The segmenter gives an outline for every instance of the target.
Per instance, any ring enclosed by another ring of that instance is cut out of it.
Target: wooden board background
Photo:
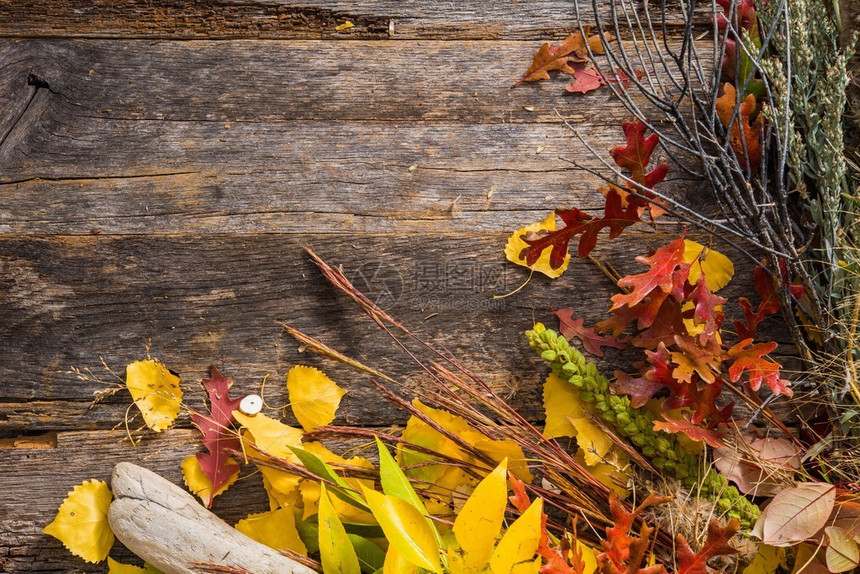
[[[338,421],[379,426],[402,424],[403,416],[381,401],[366,378],[301,353],[279,325],[285,321],[408,382],[421,384],[417,370],[353,306],[326,285],[300,247],[311,246],[427,339],[449,348],[537,421],[543,368],[527,349],[521,333],[536,320],[550,320],[549,307],[574,306],[590,322],[602,315],[613,286],[587,262],[576,261],[560,282],[537,277],[522,292],[503,300],[490,299],[519,285],[527,274],[503,261],[502,248],[509,231],[537,219],[558,204],[598,209],[597,179],[562,159],[569,157],[596,168],[600,165],[557,120],[557,108],[602,151],[619,142],[624,111],[603,93],[568,98],[560,80],[509,90],[542,40],[562,37],[575,27],[571,3],[553,0],[408,3],[387,0],[279,2],[98,0],[93,2],[9,0],[0,4],[0,437],[0,572],[103,572],[68,555],[57,541],[40,533],[72,485],[88,477],[107,479],[115,461],[134,460],[179,481],[178,461],[198,449],[187,416],[175,428],[131,446],[123,426],[130,399],[124,391],[97,397],[118,387],[123,365],[152,353],[181,375],[189,403],[202,404],[199,382],[212,362],[237,379],[237,392],[256,392],[267,375],[266,401],[275,406],[285,403],[284,375],[297,362],[322,366],[348,390]],[[625,271],[635,269],[632,256],[665,240],[662,234],[644,228],[595,252]],[[217,501],[216,510],[231,522],[263,505],[262,491],[253,476]],[[674,172],[666,189],[700,205],[707,201],[704,185]],[[748,288],[749,265],[743,262],[729,296]],[[608,373],[620,362],[616,355],[601,361]],[[333,29],[348,19],[357,25],[344,33]],[[777,325],[770,334],[785,339]]]

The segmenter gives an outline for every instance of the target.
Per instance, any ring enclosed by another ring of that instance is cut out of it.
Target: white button
[[[244,397],[240,402],[239,409],[243,414],[251,416],[258,414],[262,409],[263,403],[262,398],[258,395],[252,394]]]

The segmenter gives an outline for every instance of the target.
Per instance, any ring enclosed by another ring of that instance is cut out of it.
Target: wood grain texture
[[[393,0],[286,0],[195,0],[177,3],[166,0],[60,0],[52,2],[34,2],[26,0],[7,0],[0,5],[0,35],[19,37],[72,37],[192,39],[207,38],[310,38],[343,39],[358,38],[455,39],[542,38],[563,36],[576,27],[576,13],[572,3],[556,0],[486,2],[482,0],[441,1],[428,4]],[[592,2],[580,2],[580,15],[589,20],[593,17]],[[355,25],[349,29],[337,32],[336,27],[348,21]],[[600,11],[605,19],[607,9]]]

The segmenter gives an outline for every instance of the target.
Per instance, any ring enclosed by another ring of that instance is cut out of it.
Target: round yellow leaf
[[[129,364],[126,369],[126,385],[135,403],[141,411],[145,424],[154,431],[159,432],[169,427],[179,414],[182,396],[182,392],[179,386],[180,379],[169,371],[165,366],[156,360],[147,359]]]
[[[237,422],[244,427],[253,439],[253,446],[262,451],[272,456],[294,462],[299,462],[289,447],[301,447],[301,439],[303,434],[301,430],[291,427],[261,413],[253,416],[249,416],[234,410],[233,415]],[[243,442],[247,441],[247,434],[243,433],[242,438]]]
[[[690,284],[695,285],[704,272],[706,285],[711,292],[715,292],[727,285],[734,275],[734,267],[732,261],[726,256],[721,253],[690,240],[685,240],[684,262],[692,263],[688,280]]]
[[[107,515],[112,496],[106,482],[91,480],[76,486],[61,505],[55,518],[43,531],[61,541],[70,552],[88,562],[95,563],[105,560],[114,542],[114,535],[109,526]]]
[[[200,498],[204,505],[208,507],[214,497],[219,495],[226,491],[231,485],[235,483],[239,475],[239,464],[235,461],[231,459],[227,459],[226,465],[235,467],[236,471],[232,474],[229,480],[214,493],[212,491],[212,483],[210,478],[205,474],[200,465],[196,455],[190,455],[183,460],[180,466],[182,470],[184,483],[192,493]]]
[[[107,558],[108,564],[108,574],[147,574],[147,569],[145,568],[121,563],[109,557]]]
[[[551,231],[557,231],[555,212],[551,212],[547,218],[543,220],[519,229],[510,236],[505,247],[505,254],[507,259],[515,264],[530,268],[551,278],[558,278],[569,266],[570,255],[566,254],[562,266],[554,270],[550,264],[550,257],[551,249],[544,250],[535,264],[531,266],[527,265],[524,258],[520,258],[520,252],[529,246],[521,237],[527,233],[544,230]]]
[[[346,391],[340,387],[321,371],[312,367],[298,365],[291,369],[287,377],[287,389],[292,410],[305,431],[310,431],[320,426],[328,425],[333,421],[341,400]]]
[[[289,550],[307,556],[307,550],[297,531],[295,524],[295,517],[291,508],[280,508],[267,512],[252,514],[238,522],[234,528],[256,541],[279,551]]]

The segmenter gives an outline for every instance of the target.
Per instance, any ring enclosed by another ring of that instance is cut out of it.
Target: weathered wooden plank
[[[602,317],[614,286],[588,262],[576,260],[564,278],[554,283],[536,276],[521,293],[494,301],[490,296],[511,291],[527,277],[523,270],[503,261],[503,234],[411,234],[351,235],[334,233],[326,235],[262,234],[258,235],[5,237],[0,240],[0,289],[5,311],[0,316],[0,381],[0,428],[8,431],[112,428],[123,424],[130,399],[124,389],[91,407],[94,396],[122,386],[123,366],[150,353],[181,374],[189,405],[202,407],[203,395],[197,383],[212,362],[237,379],[237,393],[259,392],[265,375],[271,376],[263,394],[270,405],[286,405],[284,376],[298,362],[321,366],[349,390],[338,420],[363,425],[384,425],[404,420],[402,414],[383,402],[366,376],[297,351],[297,344],[279,328],[283,320],[411,384],[423,380],[419,369],[342,296],[330,289],[299,246],[310,245],[333,263],[341,263],[357,285],[435,344],[446,346],[497,389],[511,396],[527,417],[540,419],[539,385],[545,372],[521,336],[534,320],[551,321],[550,307],[574,306],[589,324]],[[638,270],[632,256],[664,243],[667,237],[642,230],[596,250],[596,256],[610,260],[623,272]],[[726,291],[730,298],[749,289],[750,266],[738,257],[738,279]],[[621,355],[609,354],[599,364],[608,374],[628,361]],[[84,381],[70,369],[92,369]],[[100,357],[119,375],[115,376],[101,368]],[[786,339],[778,328],[771,336]]]
[[[610,99],[608,89],[583,96],[566,94],[564,80],[546,81],[509,88],[525,72],[539,43],[508,41],[355,41],[339,43],[320,41],[213,41],[171,42],[75,40],[0,40],[0,67],[6,77],[0,95],[5,98],[12,88],[20,90],[30,78],[37,78],[52,97],[50,115],[124,120],[234,122],[266,123],[289,120],[396,121],[408,120],[507,123],[559,122],[555,108],[575,116],[590,116],[595,123],[617,124],[620,107],[604,105]],[[11,102],[18,106],[21,95]]]
[[[122,461],[133,462],[157,472],[176,484],[183,484],[179,464],[183,458],[200,450],[197,432],[189,430],[173,430],[157,435],[148,433],[136,447],[131,445],[123,431],[76,432],[58,433],[54,448],[0,448],[0,465],[5,470],[0,477],[0,487],[6,495],[0,497],[0,572],[106,572],[105,566],[87,564],[67,552],[59,541],[40,532],[53,519],[59,506],[73,486],[91,478],[108,481],[115,463]],[[231,525],[253,512],[265,511],[269,506],[259,478],[252,476],[246,480],[241,480],[215,501],[213,510]],[[114,558],[129,562],[133,560],[129,552],[117,544],[111,553]]]
[[[596,159],[563,125],[493,124],[338,123],[305,121],[267,124],[196,122],[117,121],[66,114],[75,108],[63,108],[44,113],[34,127],[7,149],[0,173],[0,232],[30,234],[131,233],[314,232],[355,231],[415,233],[431,231],[500,231],[514,229],[539,218],[558,204],[598,210],[602,204],[601,179],[569,164],[567,158],[601,171],[609,149],[624,141],[620,125],[596,124],[582,115],[576,124],[604,157]],[[699,197],[702,188],[674,170],[662,189],[679,198]]]
[[[576,11],[572,3],[554,0],[488,2],[475,0],[436,2],[429,6],[416,2],[400,2],[396,0],[315,0],[289,1],[259,0],[244,1],[228,0],[181,2],[132,0],[84,2],[80,0],[63,0],[49,3],[8,0],[0,5],[0,35],[18,37],[48,36],[121,38],[126,37],[177,39],[222,38],[404,38],[479,39],[560,37],[574,28]],[[583,18],[591,19],[593,12],[591,2],[578,2]],[[336,27],[348,21],[354,24],[353,28],[337,32]],[[627,6],[640,8],[642,4],[630,2]],[[598,2],[605,18],[607,7]],[[677,9],[676,3],[670,3],[670,9]]]

